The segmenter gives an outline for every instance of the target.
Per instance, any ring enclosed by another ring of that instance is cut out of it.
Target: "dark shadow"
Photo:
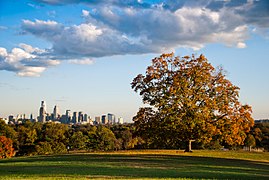
[[[70,154],[66,155],[44,156],[14,158],[0,161],[0,180],[2,176],[14,175],[23,176],[38,177],[39,175],[43,177],[59,177],[71,176],[92,177],[129,178],[204,178],[227,179],[269,179],[269,163],[265,162],[233,159],[206,157],[183,156],[179,155],[155,155],[139,154],[135,155],[105,154]]]

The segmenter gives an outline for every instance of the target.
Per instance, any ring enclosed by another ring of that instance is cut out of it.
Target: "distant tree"
[[[52,145],[48,142],[44,141],[46,142],[39,142],[35,147],[35,152],[40,155],[44,155],[53,154]]]
[[[132,142],[132,134],[128,128],[126,131],[125,129],[122,133],[121,140],[122,138],[122,148],[126,150],[127,149],[129,149],[129,144],[131,140]]]
[[[96,132],[97,148],[99,150],[106,151],[110,150],[114,150],[115,142],[116,139],[114,133],[108,128],[104,126],[98,126]]]
[[[183,140],[186,145],[186,151],[191,151],[190,145],[192,141],[208,143],[215,137],[221,142],[224,142],[230,145],[238,145],[243,144],[246,134],[254,124],[254,120],[251,116],[251,107],[248,105],[242,105],[239,101],[239,88],[226,79],[222,69],[221,68],[215,69],[202,54],[196,58],[195,56],[176,57],[172,54],[164,54],[152,60],[152,65],[147,68],[145,75],[140,74],[135,78],[131,84],[133,89],[142,96],[144,102],[152,107],[146,108],[141,108],[134,118],[136,129],[150,134],[147,141],[152,144],[162,148],[173,147],[178,147]]]
[[[16,149],[18,149],[18,144],[17,133],[14,129],[14,128],[9,125],[8,125],[2,120],[0,120],[0,136],[4,136],[11,139],[13,143],[13,147]]]
[[[8,158],[13,156],[14,154],[14,152],[13,143],[11,139],[4,136],[0,136],[0,159],[4,158]]]
[[[19,144],[20,146],[25,145],[33,145],[36,140],[38,139],[36,130],[34,128],[30,127],[26,127],[21,125],[22,126],[19,126],[17,130],[18,134],[18,138]]]
[[[254,137],[256,140],[256,146],[265,148],[268,152],[269,150],[269,123],[263,122],[259,123],[255,123],[254,130],[251,132]]]
[[[45,123],[44,125],[43,123],[41,130],[40,129],[38,130],[40,134],[40,138],[38,140],[41,144],[38,146],[36,147],[43,147],[49,149],[47,143],[51,146],[51,149],[52,153],[57,153],[66,152],[66,147],[68,139],[67,138],[68,130],[68,126],[65,124],[49,123]],[[48,149],[48,153],[50,154],[51,153]],[[37,126],[39,129],[40,128],[38,125]]]
[[[96,126],[92,126],[92,127],[88,129],[87,134],[88,138],[87,143],[87,150],[92,151],[98,150],[98,146],[99,142],[98,144],[97,128]]]
[[[53,153],[57,154],[62,153],[66,153],[67,151],[67,146],[62,142],[58,142],[60,143],[56,143],[52,144],[51,150],[52,148]]]
[[[244,144],[248,147],[249,147],[250,151],[251,149],[251,148],[256,146],[256,142],[254,136],[250,134],[248,134],[246,139],[245,140]]]
[[[119,139],[115,139],[114,146],[114,150],[116,150],[117,151],[122,149],[122,146],[123,142],[121,138],[117,138]]]
[[[16,130],[18,135],[18,146],[19,144],[18,152],[15,154],[19,156],[26,155],[34,155],[36,154],[35,149],[35,144],[38,140],[38,137],[37,132],[34,126],[33,126],[34,124],[30,122],[26,122],[25,124],[21,124],[17,126]]]
[[[50,142],[56,142],[54,143],[61,142],[65,142],[66,140],[66,135],[65,137],[67,130],[68,132],[68,126],[65,124],[49,123],[45,123],[42,128],[43,141],[44,140]]]
[[[86,149],[87,141],[88,140],[87,136],[83,135],[84,134],[80,131],[76,131],[78,132],[74,132],[72,136],[70,137],[69,141],[69,145],[71,148],[72,149],[77,150],[81,150]]]

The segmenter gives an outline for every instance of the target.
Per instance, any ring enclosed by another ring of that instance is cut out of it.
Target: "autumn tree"
[[[0,159],[4,158],[8,158],[13,156],[14,154],[14,148],[12,147],[13,145],[13,143],[11,139],[4,136],[0,136]]]
[[[147,141],[162,147],[178,147],[181,142],[185,142],[186,146],[186,151],[190,151],[189,143],[193,141],[208,143],[214,138],[229,145],[243,145],[246,134],[250,129],[254,122],[251,116],[251,107],[248,105],[242,105],[239,101],[239,88],[231,83],[226,77],[222,68],[214,68],[203,55],[196,57],[194,56],[176,57],[172,54],[164,54],[152,60],[152,65],[147,68],[145,75],[140,74],[136,77],[131,84],[135,92],[139,92],[142,97],[144,103],[151,106],[146,108],[141,108],[133,120],[134,120],[137,129],[149,134]]]
[[[17,136],[18,137],[17,133],[14,129],[14,128],[7,124],[2,120],[0,118],[0,136],[4,136],[11,139],[13,143],[13,146],[16,150],[18,147],[18,140]]]

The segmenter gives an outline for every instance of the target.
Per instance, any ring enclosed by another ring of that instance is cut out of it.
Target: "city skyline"
[[[163,53],[174,52],[176,56],[197,55],[204,54],[215,67],[221,65],[227,72],[227,78],[234,84],[240,87],[240,102],[252,105],[254,119],[269,119],[269,85],[268,80],[269,54],[268,50],[269,46],[269,1],[263,0],[236,1],[232,0],[213,0],[197,1],[191,0],[169,1],[157,0],[105,1],[101,0],[91,2],[75,0],[28,0],[14,1],[2,0],[0,4],[0,95],[1,102],[0,111],[0,117],[6,117],[11,114],[31,114],[38,115],[39,102],[46,99],[47,107],[59,106],[61,111],[68,109],[80,110],[84,112],[89,112],[93,117],[111,112],[121,115],[125,121],[131,122],[132,118],[143,104],[140,96],[132,90],[130,84],[136,75],[143,74],[153,58]]]
[[[98,116],[92,117],[86,112],[78,111],[73,111],[69,109],[66,109],[62,114],[59,109],[60,108],[56,104],[51,112],[47,110],[46,102],[45,101],[41,101],[41,103],[38,114],[36,117],[32,114],[27,115],[24,113],[15,115],[11,114],[7,117],[0,117],[0,119],[2,119],[6,121],[6,123],[21,123],[26,120],[30,120],[32,122],[39,122],[43,123],[50,122],[54,122],[68,124],[90,124],[94,125],[103,124],[123,124],[124,122],[123,118],[119,116],[118,119],[115,114],[109,113],[103,114]]]

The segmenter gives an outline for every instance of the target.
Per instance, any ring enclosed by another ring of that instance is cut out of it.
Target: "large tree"
[[[150,108],[141,108],[133,120],[140,136],[144,137],[147,142],[152,143],[154,147],[159,148],[176,147],[185,140],[187,145],[186,151],[190,151],[189,142],[193,141],[207,143],[213,140],[218,140],[229,145],[239,145],[243,143],[247,133],[254,122],[251,116],[251,107],[248,105],[242,105],[239,101],[239,88],[231,83],[226,77],[222,68],[214,68],[203,55],[196,57],[194,56],[176,57],[172,54],[164,54],[152,60],[152,65],[147,68],[145,75],[140,74],[135,78],[131,84],[133,89],[141,95],[144,103],[150,105]]]

